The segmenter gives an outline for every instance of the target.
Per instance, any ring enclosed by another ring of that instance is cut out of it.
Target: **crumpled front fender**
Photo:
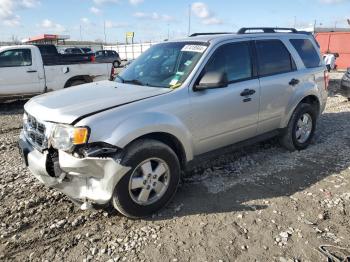
[[[95,203],[102,204],[109,202],[112,197],[114,188],[115,186],[120,180],[131,168],[123,166],[116,160],[112,158],[96,158],[98,157],[77,158],[60,150],[59,155],[59,163],[61,170],[66,174],[62,182],[55,185],[54,187],[70,197],[77,200],[89,200]]]

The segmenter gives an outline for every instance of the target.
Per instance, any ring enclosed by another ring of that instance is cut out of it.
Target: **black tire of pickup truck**
[[[310,144],[313,138],[316,129],[317,119],[317,109],[313,105],[306,103],[300,103],[297,107],[293,113],[287,126],[283,133],[280,137],[280,143],[283,147],[292,152],[298,150],[298,151],[306,149]],[[312,122],[312,127],[311,132],[309,136],[305,142],[301,143],[298,140],[296,136],[296,131],[298,122],[304,114],[308,114],[311,118]]]
[[[126,152],[121,160],[121,165],[132,168],[127,174],[126,173],[115,187],[112,199],[112,203],[115,209],[116,209],[122,214],[130,218],[141,218],[150,216],[164,207],[169,203],[175,194],[180,181],[180,176],[181,172],[180,165],[178,158],[174,151],[168,146],[158,141],[150,139],[145,139],[136,141],[126,148]],[[152,158],[156,158],[162,160],[167,165],[168,169],[167,177],[168,177],[166,190],[160,198],[156,201],[147,205],[143,205],[136,203],[131,194],[133,194],[130,189],[131,181],[135,173],[143,162]]]

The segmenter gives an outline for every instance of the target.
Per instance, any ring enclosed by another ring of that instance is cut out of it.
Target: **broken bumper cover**
[[[121,165],[115,160],[111,158],[77,158],[64,152],[59,151],[59,165],[62,172],[58,177],[51,176],[47,171],[47,164],[48,152],[42,153],[33,148],[21,133],[19,142],[19,146],[26,165],[34,176],[42,183],[49,187],[54,188],[76,201],[89,202],[100,204],[106,204],[111,200],[115,186],[119,181],[130,169]]]

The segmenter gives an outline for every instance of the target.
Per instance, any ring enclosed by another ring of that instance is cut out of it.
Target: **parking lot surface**
[[[313,144],[306,151],[290,153],[279,146],[275,139],[224,155],[187,175],[174,200],[169,206],[151,218],[143,220],[130,220],[109,209],[81,211],[63,195],[40,184],[22,164],[17,148],[17,141],[21,127],[23,102],[0,104],[0,260],[5,261],[190,261],[326,261],[326,257],[317,250],[322,245],[332,245],[334,250],[338,247],[348,249],[340,251],[350,256],[350,102],[337,94],[338,82],[333,80],[326,110],[321,118]]]

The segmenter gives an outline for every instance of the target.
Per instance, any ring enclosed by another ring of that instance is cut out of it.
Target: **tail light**
[[[96,60],[95,56],[93,54],[91,57],[91,62],[95,62]]]
[[[325,90],[328,90],[329,84],[329,73],[326,69],[324,72],[324,78],[325,86]]]
[[[110,79],[113,80],[114,79],[115,69],[112,63],[111,72]]]

